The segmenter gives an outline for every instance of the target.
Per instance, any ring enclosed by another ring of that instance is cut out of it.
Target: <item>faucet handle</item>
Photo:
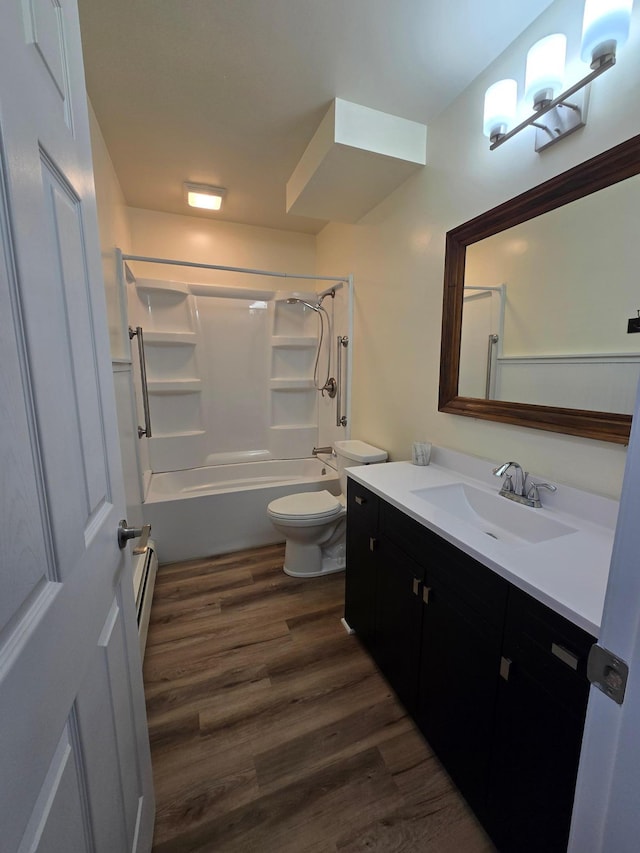
[[[540,482],[538,483],[532,483],[527,492],[527,498],[534,502],[534,506],[541,507],[541,504],[539,494],[539,489],[544,488],[552,492],[557,492],[557,487],[548,483]]]
[[[502,493],[510,493],[514,491],[514,487],[512,477],[510,474],[506,474],[504,478],[501,490]]]

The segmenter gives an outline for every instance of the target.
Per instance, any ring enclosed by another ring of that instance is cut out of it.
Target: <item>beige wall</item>
[[[586,72],[578,62],[582,0],[559,0],[535,23],[429,127],[428,165],[353,227],[330,223],[318,237],[318,271],[329,274],[348,269],[354,273],[356,293],[352,435],[388,449],[393,459],[409,458],[411,441],[422,438],[493,460],[514,459],[543,477],[618,497],[625,459],[624,447],[439,413],[437,407],[444,243],[445,231],[640,132],[640,6],[636,5],[630,40],[621,51],[615,68],[593,83],[587,127],[541,154],[536,154],[530,129],[491,153],[481,130],[484,91],[489,84],[505,76],[517,76],[522,91],[526,51],[538,38],[560,29],[568,34],[568,78],[572,83]]]
[[[119,248],[126,252],[130,251],[131,241],[126,203],[93,109],[89,102],[89,112],[91,139],[102,258],[102,264],[107,304],[107,311],[112,357],[125,359],[128,354],[128,344],[123,337],[123,327],[119,298],[115,249]]]
[[[226,222],[218,222],[202,217],[183,216],[133,208],[128,209],[134,253],[140,255],[256,269],[313,274],[315,267],[315,236]],[[132,263],[137,275],[170,279],[269,289],[316,289],[315,283],[294,282],[272,277],[240,275],[226,272],[216,272],[179,267]]]

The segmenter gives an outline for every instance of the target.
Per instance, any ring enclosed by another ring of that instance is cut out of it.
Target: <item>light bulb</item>
[[[583,19],[581,57],[585,61],[590,63],[592,67],[596,67],[611,56],[615,57],[617,47],[625,43],[628,38],[633,0],[586,0]]]
[[[226,192],[225,188],[218,187],[202,184],[196,184],[185,182],[184,187],[186,200],[189,206],[209,210],[220,210]]]
[[[556,33],[543,38],[532,46],[527,55],[525,79],[525,99],[533,104],[534,109],[538,109],[547,101],[551,101],[559,94],[563,87],[566,52],[566,36],[560,33]]]
[[[483,129],[484,134],[493,141],[506,133],[515,116],[517,99],[517,82],[513,79],[505,79],[497,82],[488,88],[485,94]]]

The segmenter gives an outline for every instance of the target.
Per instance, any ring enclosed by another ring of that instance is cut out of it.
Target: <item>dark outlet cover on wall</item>
[[[627,333],[633,333],[640,332],[640,317],[636,317],[634,318],[630,318],[628,321]]]

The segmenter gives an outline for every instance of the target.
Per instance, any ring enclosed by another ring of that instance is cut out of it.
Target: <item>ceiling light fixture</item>
[[[198,184],[185,182],[184,184],[186,199],[189,206],[214,211],[220,210],[223,199],[226,193],[226,189],[218,187],[202,184]]]
[[[590,63],[592,71],[564,92],[556,94],[563,84],[566,47],[566,35],[558,33],[547,36],[532,46],[527,56],[525,83],[525,99],[532,103],[534,112],[516,127],[509,129],[512,120],[497,121],[507,115],[505,107],[495,107],[495,89],[502,86],[506,93],[515,81],[500,81],[489,88],[486,93],[483,127],[485,135],[490,139],[490,151],[495,149],[527,127],[536,127],[535,150],[539,152],[583,126],[586,120],[584,112],[585,87],[616,63],[616,51],[628,38],[633,0],[586,0],[583,17],[581,58]],[[515,99],[509,90],[508,99]]]

